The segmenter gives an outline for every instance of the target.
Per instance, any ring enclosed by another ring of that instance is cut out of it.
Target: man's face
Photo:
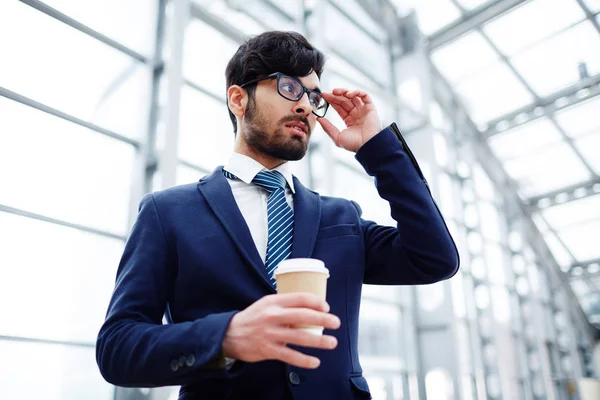
[[[297,101],[291,101],[278,94],[277,87],[277,79],[269,79],[257,83],[253,101],[249,101],[243,121],[244,126],[242,132],[246,143],[260,152],[277,159],[293,161],[302,159],[306,153],[312,130],[316,123],[316,117],[312,112],[312,108],[306,93]],[[310,89],[319,88],[319,79],[315,72],[311,72],[308,76],[298,78],[303,85]]]

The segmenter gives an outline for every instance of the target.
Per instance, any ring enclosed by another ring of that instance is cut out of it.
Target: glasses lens
[[[313,112],[319,117],[324,117],[329,105],[323,97],[319,94],[315,92],[311,92],[309,98],[311,102],[313,108]]]
[[[290,100],[295,101],[299,99],[303,94],[303,89],[301,84],[296,80],[290,77],[286,76],[281,76],[279,80],[278,90],[282,96]]]

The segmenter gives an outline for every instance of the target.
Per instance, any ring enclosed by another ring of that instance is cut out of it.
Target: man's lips
[[[293,128],[293,130],[298,130],[298,133],[302,133],[306,135],[308,130],[306,125],[302,122],[296,121],[294,122],[292,122],[285,125],[286,127]]]

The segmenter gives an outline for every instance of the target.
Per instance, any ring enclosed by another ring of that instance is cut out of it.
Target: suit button
[[[186,364],[188,367],[192,367],[195,363],[195,358],[194,354],[191,353],[187,355],[186,360]]]
[[[178,360],[176,359],[172,359],[170,364],[172,371],[176,372],[179,368]]]
[[[186,364],[186,360],[185,355],[184,357],[183,355],[179,357],[178,362],[178,366],[180,367],[184,367]]]
[[[300,379],[297,373],[293,372],[292,371],[289,375],[289,381],[294,385],[299,385],[300,381]]]

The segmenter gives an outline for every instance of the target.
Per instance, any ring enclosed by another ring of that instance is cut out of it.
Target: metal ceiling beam
[[[525,106],[490,121],[484,135],[490,137],[509,129],[519,126],[541,117],[551,115],[562,109],[581,103],[592,98],[600,95],[600,73],[593,76],[583,79],[576,83],[556,92],[549,96],[537,99],[534,103]]]
[[[578,4],[583,10],[586,15],[587,19],[589,19],[594,27],[595,27],[596,31],[600,34],[600,25],[596,19],[595,16],[587,6],[583,0],[575,0]]]
[[[109,46],[143,63],[149,63],[151,59],[137,52],[85,25],[70,17],[54,8],[49,6],[38,0],[19,0],[23,3],[49,16],[74,28],[87,35],[92,37]]]
[[[107,238],[125,241],[128,237],[99,229],[54,218],[5,205],[0,204],[0,213],[2,212],[19,216],[35,220],[53,224],[89,233]]]
[[[479,27],[497,17],[530,0],[504,0],[497,2],[493,2],[487,6],[482,7],[464,15],[454,23],[434,34],[429,37],[427,47],[430,52],[470,31]]]
[[[135,147],[136,149],[140,147],[140,142],[92,123],[66,113],[41,103],[0,86],[0,96],[14,101],[43,112],[73,123],[112,138],[129,144]]]
[[[465,108],[458,99],[451,86],[432,63],[431,70],[438,81],[445,87],[447,92],[451,93],[451,98],[446,101],[440,101],[440,106],[445,107],[447,112],[451,115],[461,116],[465,126],[460,128],[467,134],[472,135],[476,149],[475,153],[483,168],[497,188],[505,193],[506,197],[511,199],[508,203],[517,208],[519,212],[515,210],[507,211],[508,218],[523,216],[524,229],[531,241],[530,246],[545,260],[553,260],[547,266],[550,273],[568,294],[568,307],[573,309],[573,316],[590,329],[585,329],[586,334],[596,337],[600,337],[600,332],[590,322],[587,315],[582,310],[581,305],[573,292],[566,275],[561,270],[552,253],[532,218],[531,208],[526,205],[518,195],[516,183],[507,173],[502,164],[491,150],[488,142],[478,129],[475,124],[465,112]]]
[[[593,268],[597,269],[600,264],[600,257],[595,259],[587,260],[580,262],[573,263],[569,268],[569,274],[571,278],[591,277],[600,275],[600,270],[589,272],[588,268],[595,264]],[[582,268],[578,271],[577,268]]]
[[[512,62],[481,29],[478,28],[483,38],[487,41],[489,45],[500,57],[500,58],[513,74],[533,97],[535,102],[540,101],[540,98],[530,85],[528,81],[524,78],[514,66]],[[579,149],[575,145],[573,140],[557,122],[553,114],[549,114],[548,118],[562,137],[564,141],[569,147],[573,153],[574,152],[591,177],[598,178],[598,176],[586,158],[581,153]]]
[[[600,194],[600,179],[596,178],[588,181],[565,187],[533,197],[527,200],[527,204],[528,204],[537,211],[543,209],[557,205],[584,198],[597,194]]]
[[[220,33],[238,43],[243,43],[247,39],[245,34],[240,30],[234,27],[223,19],[218,17],[206,10],[201,6],[193,2],[191,4],[191,16],[201,20],[216,29],[220,31]]]

